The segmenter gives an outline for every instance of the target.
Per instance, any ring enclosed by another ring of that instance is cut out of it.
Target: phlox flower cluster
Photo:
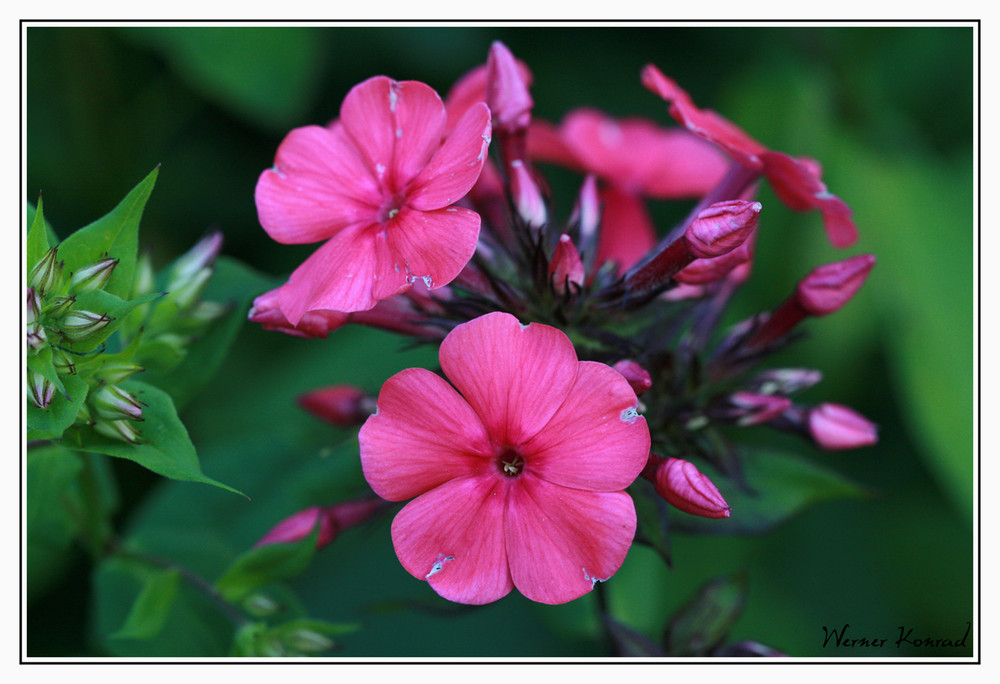
[[[770,211],[754,198],[762,179],[792,211],[819,211],[832,245],[847,248],[859,237],[848,206],[825,188],[818,162],[770,150],[719,114],[696,106],[686,92],[651,64],[638,80],[666,104],[664,120],[615,119],[587,106],[574,109],[557,124],[534,118],[531,69],[496,42],[485,63],[469,71],[442,99],[428,84],[376,76],[350,89],[334,122],[292,130],[257,183],[256,200],[261,225],[278,243],[321,243],[281,288],[258,296],[249,318],[266,328],[301,337],[324,337],[347,323],[374,326],[439,346],[440,373],[413,367],[388,379],[374,398],[354,387],[321,388],[302,397],[303,407],[336,425],[359,425],[361,467],[374,496],[402,503],[390,530],[401,567],[449,600],[475,605],[496,601],[514,589],[536,602],[563,603],[585,594],[619,570],[633,542],[650,537],[637,519],[634,497],[649,497],[681,514],[722,520],[740,515],[721,492],[746,488],[739,443],[740,430],[764,428],[794,433],[822,449],[843,449],[875,444],[877,428],[854,410],[832,403],[804,404],[793,395],[821,381],[820,372],[807,368],[760,368],[765,359],[796,339],[800,322],[834,313],[854,296],[875,264],[865,253],[804,271],[786,300],[724,330],[719,325],[732,294],[752,275],[754,245]],[[551,164],[579,173],[579,191],[571,215],[558,216],[542,171]],[[333,509],[314,508],[281,523],[266,542],[301,538]],[[673,227],[656,226],[646,206],[650,201],[688,202],[690,214]],[[329,522],[322,541],[333,539]]]

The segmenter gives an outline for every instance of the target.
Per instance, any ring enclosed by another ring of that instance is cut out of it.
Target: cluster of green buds
[[[26,343],[28,356],[27,393],[29,404],[46,413],[58,393],[78,406],[73,426],[88,426],[104,437],[135,444],[142,442],[143,401],[120,385],[135,374],[150,368],[166,373],[184,358],[191,340],[227,310],[221,304],[199,300],[213,272],[213,263],[222,245],[222,234],[214,231],[176,261],[158,281],[148,254],[137,262],[131,285],[131,300],[125,301],[105,290],[121,260],[105,254],[94,262],[68,273],[60,256],[60,244],[50,247],[30,269],[27,282]],[[71,386],[87,396],[83,402],[73,402]]]
[[[157,291],[164,291],[164,296],[135,308],[123,321],[120,332],[126,344],[141,334],[142,342],[134,357],[146,367],[166,373],[183,360],[191,343],[210,323],[226,313],[229,309],[221,303],[200,299],[214,271],[213,265],[222,245],[222,234],[216,231],[207,235],[168,268],[165,278],[156,276],[148,253],[138,259],[132,296],[139,298]]]

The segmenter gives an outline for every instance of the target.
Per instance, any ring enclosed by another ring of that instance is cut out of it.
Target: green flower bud
[[[57,290],[61,282],[61,276],[62,264],[57,262],[57,246],[51,248],[32,269],[28,277],[28,285],[41,294]]]
[[[140,432],[135,429],[130,421],[126,420],[119,420],[109,421],[100,418],[99,417],[93,426],[96,432],[109,438],[134,444],[138,444],[142,442]]]
[[[102,289],[110,278],[115,267],[120,260],[106,257],[77,271],[72,276],[69,286],[69,293],[72,295],[99,289]]]
[[[105,385],[96,390],[91,396],[91,403],[98,416],[111,421],[126,420],[142,420],[142,405],[128,392],[115,385]]]
[[[38,350],[47,344],[47,339],[45,331],[41,323],[36,322],[34,323],[30,323],[27,327],[27,345],[30,350]]]
[[[152,260],[148,253],[143,253],[137,262],[133,284],[133,297],[138,298],[146,295],[152,292],[155,284],[155,275],[152,264]]]
[[[215,231],[204,238],[177,260],[172,269],[167,289],[173,291],[183,287],[203,271],[210,268],[221,248],[223,237],[221,232]]]
[[[53,364],[59,374],[63,375],[68,374],[76,374],[76,367],[70,355],[57,348],[53,348]]]
[[[141,365],[127,361],[114,360],[105,362],[96,375],[96,379],[109,385],[115,385],[125,380],[135,374],[145,370]]]
[[[50,403],[54,395],[55,387],[50,381],[43,376],[39,374],[29,370],[28,375],[28,395],[36,407],[40,409],[46,409]]]
[[[243,602],[243,608],[251,615],[255,617],[264,617],[275,614],[281,607],[278,603],[263,593],[254,593]]]
[[[57,320],[65,315],[72,307],[75,303],[75,298],[71,296],[59,296],[51,299],[48,304],[44,307],[43,312],[49,319]]]
[[[73,310],[63,318],[58,327],[66,337],[73,341],[79,341],[97,333],[108,325],[112,320],[108,315],[81,310]]]
[[[301,628],[293,631],[286,636],[286,645],[291,649],[299,653],[308,654],[328,651],[334,647],[334,642],[325,636],[309,629]]]

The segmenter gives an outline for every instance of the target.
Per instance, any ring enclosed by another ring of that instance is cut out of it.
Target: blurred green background
[[[793,449],[807,459],[842,473],[873,492],[872,498],[821,503],[769,534],[748,538],[674,536],[672,571],[645,547],[635,546],[618,575],[604,587],[615,617],[657,639],[667,616],[707,579],[745,569],[750,596],[732,637],[753,639],[795,656],[970,656],[972,637],[966,649],[894,648],[901,625],[924,637],[960,638],[973,614],[973,222],[973,33],[970,27],[833,28],[595,27],[41,27],[27,29],[27,198],[44,193],[46,217],[61,237],[105,214],[157,164],[162,169],[144,216],[139,240],[162,266],[214,227],[225,232],[225,253],[260,271],[261,290],[278,282],[312,250],[272,243],[255,220],[254,184],[289,128],[333,119],[348,88],[374,74],[425,81],[443,94],[464,71],[484,62],[491,41],[501,40],[534,71],[535,116],[557,121],[573,107],[593,106],[615,116],[640,115],[672,126],[663,102],[639,85],[639,68],[652,61],[689,91],[697,104],[719,111],[774,149],[821,160],[828,187],[852,207],[862,239],[845,253],[828,246],[818,213],[796,214],[780,206],[766,186],[755,274],[733,302],[732,320],[775,306],[812,267],[862,252],[876,253],[879,262],[861,293],[836,316],[808,321],[809,337],[775,358],[772,365],[817,367],[825,378],[801,399],[849,404],[880,424],[880,443],[874,448],[829,454],[760,429],[745,431],[751,440]],[[325,340],[299,340],[246,325],[221,373],[183,415],[208,475],[248,493],[251,501],[202,485],[161,481],[130,462],[113,463],[121,482],[120,527],[144,547],[214,578],[277,520],[309,504],[333,502],[359,492],[360,468],[347,436],[310,418],[294,405],[297,393],[323,385],[350,382],[374,393],[399,368],[435,364],[434,349],[413,349],[405,338],[349,326]],[[592,596],[558,608],[532,604],[515,594],[482,609],[454,608],[404,572],[392,554],[388,517],[346,533],[290,585],[315,617],[365,625],[341,640],[342,656],[600,656]],[[228,648],[225,629],[192,629],[222,619],[195,595],[185,595],[162,637],[150,642],[109,639],[138,589],[106,567],[94,572],[83,555],[70,550],[47,562],[47,572],[32,580],[28,613],[28,655],[213,655]],[[847,624],[855,636],[890,638],[886,649],[823,648],[824,628]],[[651,208],[665,230],[688,206],[662,203]],[[577,179],[557,180],[552,183],[568,208]]]

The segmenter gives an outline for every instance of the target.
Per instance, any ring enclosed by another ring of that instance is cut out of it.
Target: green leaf
[[[80,408],[85,402],[89,389],[88,384],[76,375],[67,375],[62,377],[65,390],[65,394],[57,391],[53,396],[52,400],[45,409],[40,409],[28,399],[26,408],[28,431],[27,438],[31,440],[36,439],[58,439],[63,435],[64,431],[74,424]]]
[[[95,603],[93,618],[93,632],[104,652],[123,657],[205,657],[223,655],[231,642],[232,624],[217,605],[187,582],[179,582],[176,587],[176,594],[168,610],[162,612],[164,622],[157,634],[147,638],[112,638],[128,620],[141,596],[146,590],[153,578],[164,574],[164,569],[147,561],[125,556],[112,556],[100,563],[95,570],[92,583],[96,594],[102,598]]]
[[[836,473],[811,463],[799,457],[775,451],[747,453],[744,459],[746,479],[751,491],[746,491],[729,481],[714,481],[731,508],[731,518],[709,519],[672,510],[671,523],[675,531],[705,534],[757,534],[771,529],[812,504],[829,499],[862,497],[868,495],[863,489]]]
[[[190,346],[185,356],[175,360],[174,366],[167,371],[150,370],[144,379],[158,386],[171,395],[177,407],[182,408],[206,386],[225,359],[226,354],[246,320],[246,314],[251,300],[262,292],[280,284],[275,279],[262,275],[233,259],[220,256],[215,260],[215,271],[201,299],[231,305],[231,311],[211,323],[207,329],[198,336],[197,343]],[[169,354],[169,349],[162,349],[162,354]]]
[[[43,215],[43,210],[41,198],[39,198],[37,210],[29,206],[29,228],[26,241],[27,261],[27,268],[26,273],[30,272],[32,267],[42,258],[52,245],[48,241],[47,227]]]
[[[644,634],[608,616],[604,616],[604,624],[615,645],[617,655],[625,657],[662,657],[666,655],[661,647]]]
[[[652,484],[647,480],[640,478],[633,483],[629,488],[636,510],[638,528],[637,533],[637,541],[647,544],[658,552],[668,566],[672,566],[669,532],[669,506],[656,492]]]
[[[156,473],[172,479],[210,484],[238,494],[243,493],[203,475],[195,449],[183,424],[180,420],[170,397],[160,389],[139,381],[130,380],[120,385],[144,404],[140,433],[143,443],[132,444],[115,440],[102,436],[89,427],[81,427],[73,430],[73,446],[81,450],[105,454],[131,460]]]
[[[130,295],[138,247],[138,233],[141,216],[156,180],[159,171],[157,167],[127,195],[124,200],[107,215],[73,233],[60,244],[59,255],[64,264],[63,273],[65,278],[80,268],[96,262],[106,254],[120,260],[103,290],[124,299]]]
[[[234,602],[238,602],[254,591],[268,585],[296,576],[306,569],[313,557],[319,532],[319,523],[310,535],[294,543],[271,544],[252,549],[237,558],[216,584],[216,588],[225,599]]]
[[[717,578],[704,585],[694,597],[673,616],[666,630],[664,642],[668,656],[678,657],[703,656],[722,643],[731,628],[742,612],[746,599],[746,581],[742,575]]]
[[[176,569],[169,569],[150,575],[146,580],[145,585],[135,601],[122,627],[116,632],[110,635],[110,638],[127,639],[149,639],[159,634],[166,622],[176,598],[180,574]]]
[[[73,483],[83,467],[82,458],[77,454],[60,446],[53,445],[28,450],[26,462],[26,522],[29,539],[48,536],[45,532],[55,530],[54,538],[61,538],[74,533],[78,526],[78,519],[67,512],[64,503],[70,492]]]
[[[316,95],[316,86],[322,71],[324,55],[318,34],[310,28],[292,27],[202,27],[176,28],[143,27],[123,31],[129,38],[159,50],[179,76],[221,106],[248,119],[277,130],[299,125]]]

